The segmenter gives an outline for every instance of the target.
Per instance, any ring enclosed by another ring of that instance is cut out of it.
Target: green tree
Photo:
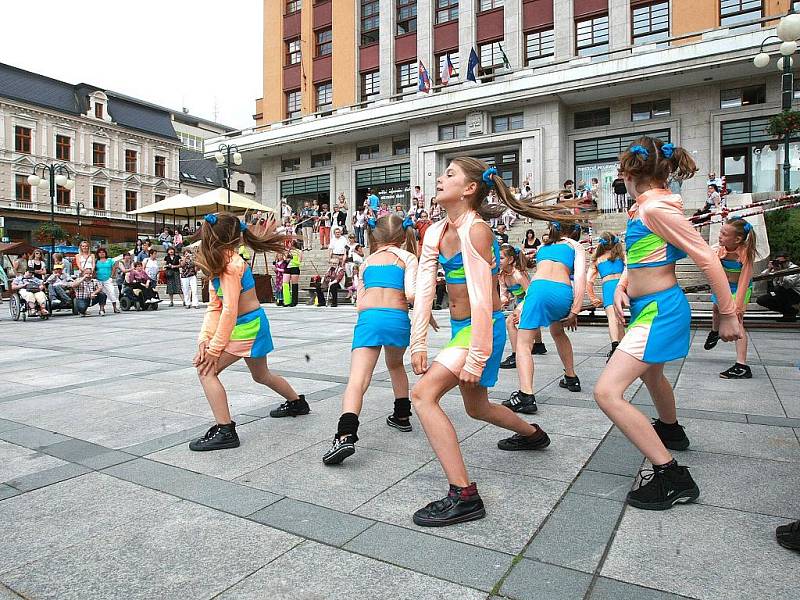
[[[784,250],[787,251],[792,261],[796,263],[800,260],[800,210],[792,209],[787,209],[765,214],[765,218],[769,239],[770,247],[772,251]]]

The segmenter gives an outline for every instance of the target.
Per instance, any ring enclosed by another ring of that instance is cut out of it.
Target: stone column
[[[614,50],[622,48],[630,44],[631,36],[631,12],[629,4],[629,0],[609,0],[608,4],[609,30],[609,49]]]
[[[436,64],[433,49],[433,36],[434,14],[433,6],[435,2],[417,2],[417,59],[422,61],[428,70],[432,83],[436,79],[435,75],[438,69],[438,64]],[[412,146],[412,156],[414,153],[413,144]]]
[[[468,0],[459,3],[459,15],[458,19],[459,31],[459,81],[466,81],[466,72],[469,60],[470,53],[472,48],[479,54],[476,41],[477,34],[476,15],[476,10],[477,2]]]
[[[575,56],[575,29],[573,4],[572,0],[561,0],[559,1],[554,1],[554,24],[555,46],[555,60],[561,60]]]
[[[394,59],[395,53],[394,43],[396,14],[393,0],[380,0],[379,6],[380,16],[379,44],[380,50],[380,98],[387,98],[396,93],[396,83]]]
[[[504,5],[504,50],[511,64],[512,69],[516,70],[524,66],[524,46],[522,36],[522,0],[505,0]]]

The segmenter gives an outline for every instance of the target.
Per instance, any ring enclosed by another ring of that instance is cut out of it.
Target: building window
[[[299,89],[285,93],[286,99],[286,110],[287,118],[293,118],[301,115],[301,93]]]
[[[609,40],[608,33],[609,28],[608,15],[605,14],[576,22],[576,42],[577,52],[579,56],[591,56],[606,53],[609,48],[608,44]]]
[[[106,210],[106,188],[99,186],[93,186],[92,205],[94,210]],[[126,210],[135,210],[135,208],[128,208],[126,203]],[[134,192],[130,192],[126,191],[126,202],[127,200],[127,195]]]
[[[155,156],[154,173],[156,177],[162,178],[166,177],[166,157],[160,156]]]
[[[15,128],[15,152],[29,154],[31,153],[31,136],[32,130],[29,128],[17,126]]]
[[[291,14],[298,11],[302,9],[302,0],[286,0],[286,15]]]
[[[485,11],[504,6],[504,0],[479,0],[479,11]]]
[[[632,36],[634,45],[638,45],[652,43],[664,40],[669,37],[669,1],[662,0],[650,4],[632,7]]]
[[[724,27],[750,21],[756,20],[763,17],[763,5],[762,0],[720,0],[720,25]]]
[[[380,93],[380,75],[379,71],[368,72],[361,75],[361,97],[362,101],[366,101]]]
[[[330,82],[321,83],[316,85],[316,111],[329,111],[332,107],[332,83]]]
[[[17,202],[32,202],[31,187],[27,180],[27,176],[23,175],[15,175],[15,197]]]
[[[137,191],[132,191],[126,190],[125,195],[125,204],[127,212],[137,210],[138,204]],[[158,202],[164,200],[164,196],[155,195],[155,201]]]
[[[69,207],[71,198],[71,191],[64,187],[60,186],[56,186],[56,205],[63,207]]]
[[[202,152],[204,151],[204,141],[202,137],[183,132],[177,132],[180,139],[183,145],[190,149]]]
[[[410,89],[416,89],[418,82],[418,76],[417,64],[414,62],[397,65],[397,87],[398,91],[407,91]]]
[[[238,180],[236,185],[238,194],[239,193],[245,193],[245,182],[242,180]]]
[[[332,157],[331,153],[323,153],[325,154],[311,155],[311,164],[312,168],[318,168],[330,166],[332,163]]]
[[[392,154],[396,156],[405,155],[410,155],[410,140],[405,139],[403,140],[397,140],[393,141],[392,148]]]
[[[603,108],[594,110],[578,112],[574,113],[574,128],[577,129],[592,127],[606,126],[610,124],[610,108]]]
[[[332,29],[329,28],[322,30],[316,32],[316,45],[315,56],[318,57],[330,55],[332,54]]]
[[[458,0],[436,0],[436,23],[439,24],[459,19],[458,18]]]
[[[669,98],[665,99],[631,104],[631,121],[640,121],[647,120],[659,117],[668,116],[671,114],[671,100]]]
[[[543,30],[535,31],[526,33],[526,65],[535,60],[554,55],[554,30],[551,28]]]
[[[498,133],[507,131],[523,129],[524,127],[524,119],[522,113],[517,113],[515,114],[498,116],[492,117],[492,129],[494,133]]]
[[[106,148],[105,144],[95,142],[92,145],[92,163],[94,166],[105,167],[106,165]]]
[[[764,104],[766,101],[766,85],[762,85],[752,86],[741,88],[722,90],[720,96],[720,108],[724,109],[729,108],[736,108],[756,104]]]
[[[154,203],[160,202],[164,200],[165,200],[166,197],[163,195],[155,194],[154,197]]]
[[[379,144],[372,144],[374,145],[365,146],[357,148],[357,160],[360,161],[366,160],[375,159],[379,158]]]
[[[299,37],[291,40],[286,41],[286,64],[287,66],[301,63],[301,41]]]
[[[438,128],[438,139],[441,141],[460,139],[466,138],[466,125],[465,121],[460,123],[456,123],[444,125],[440,125]]]
[[[64,161],[70,161],[71,149],[71,138],[68,136],[60,135],[56,135],[56,159]]]
[[[482,71],[486,74],[491,74],[494,67],[502,67],[507,61],[500,41],[484,44],[479,46],[480,65]]]
[[[437,84],[441,84],[442,82],[441,76],[448,56],[453,67],[453,72],[451,76],[451,79],[458,77],[459,67],[459,55],[457,51],[452,51],[452,52],[441,54],[436,56],[436,63],[438,67],[435,78]]]
[[[125,171],[131,173],[137,173],[137,151],[125,149]]]
[[[297,158],[282,159],[281,164],[281,172],[291,172],[300,170],[300,157],[295,157]]]
[[[103,119],[104,115],[104,111],[103,106],[105,106],[101,103],[96,102],[95,105],[95,117],[99,119]]]
[[[379,26],[380,22],[379,7],[379,0],[361,0],[361,46],[363,46],[378,42],[379,38]]]
[[[397,25],[396,34],[400,35],[416,31],[417,27],[417,0],[397,0],[396,9],[397,13],[396,17]]]

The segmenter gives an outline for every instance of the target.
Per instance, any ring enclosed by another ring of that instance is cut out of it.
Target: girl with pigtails
[[[752,372],[747,363],[747,336],[744,328],[743,317],[753,289],[752,284],[753,265],[756,253],[756,235],[751,224],[740,217],[732,217],[721,227],[717,244],[711,247],[716,251],[729,283],[729,288],[734,300],[742,335],[736,342],[736,364],[719,374],[722,379],[752,379]],[[712,327],[704,345],[705,350],[713,350],[719,339],[719,309],[716,295],[712,295],[713,308]]]
[[[189,449],[195,451],[207,451],[238,447],[240,443],[230,411],[225,390],[219,378],[220,372],[243,357],[255,382],[268,387],[285,398],[286,402],[269,414],[273,417],[294,416],[310,413],[304,395],[298,395],[286,380],[268,369],[266,355],[274,349],[268,319],[256,295],[254,278],[249,265],[238,255],[238,248],[243,244],[256,251],[269,252],[283,252],[285,236],[275,233],[275,220],[269,220],[263,225],[249,225],[230,213],[207,214],[194,241],[201,240],[195,262],[210,278],[209,302],[198,340],[198,350],[193,362],[216,422],[201,438],[190,442]]]
[[[503,404],[515,412],[532,414],[538,411],[534,393],[534,361],[531,353],[540,327],[549,327],[564,368],[564,376],[559,382],[559,386],[573,392],[581,391],[580,381],[574,369],[574,358],[572,346],[564,328],[575,331],[577,324],[577,316],[582,309],[585,286],[585,253],[580,243],[573,238],[580,234],[580,225],[567,219],[567,215],[559,215],[557,220],[551,221],[547,242],[537,250],[537,270],[527,292],[519,321],[516,348],[516,363],[520,387]]]
[[[629,212],[626,235],[627,266],[615,290],[614,307],[619,320],[623,320],[623,307],[630,306],[631,318],[625,335],[603,371],[594,389],[594,396],[600,408],[653,465],[652,473],[640,474],[638,487],[627,494],[627,503],[643,510],[666,510],[678,502],[694,502],[699,496],[699,489],[686,466],[679,465],[668,450],[685,450],[690,443],[682,426],[678,424],[673,389],[663,373],[664,363],[686,357],[689,351],[691,310],[675,276],[675,263],[688,254],[709,280],[717,298],[719,335],[725,342],[741,338],[741,327],[728,281],[718,256],[685,217],[681,197],[664,188],[670,177],[682,181],[693,176],[697,168],[690,154],[683,149],[650,137],[642,137],[633,144],[620,156],[620,170],[629,194],[635,201]],[[625,391],[637,379],[644,381],[659,417],[652,422],[624,397]]]
[[[528,424],[503,405],[488,402],[488,388],[496,383],[506,335],[497,279],[500,267],[500,247],[484,218],[497,218],[509,207],[523,216],[548,220],[561,206],[539,206],[516,200],[495,169],[474,158],[460,157],[452,160],[436,183],[436,199],[448,216],[433,225],[426,232],[420,257],[410,345],[412,365],[415,373],[422,376],[412,390],[412,401],[418,418],[451,486],[446,496],[416,511],[412,519],[419,526],[443,526],[479,519],[485,516],[485,509],[475,483],[470,482],[453,425],[439,404],[445,394],[458,385],[467,413],[472,417],[515,432],[513,436],[497,443],[501,450],[542,450],[551,443],[547,434],[534,424]],[[445,274],[451,320],[451,339],[430,365],[428,360],[427,335],[436,286],[437,270],[441,264]],[[496,191],[499,204],[483,204],[491,189]]]
[[[412,432],[408,377],[402,360],[409,343],[411,325],[408,312],[409,305],[414,304],[416,288],[417,260],[415,231],[410,216],[403,219],[393,214],[378,218],[370,217],[366,222],[371,254],[360,266],[361,275],[357,294],[358,302],[358,319],[353,336],[350,373],[342,404],[342,412],[331,447],[323,456],[323,463],[327,465],[338,464],[354,453],[363,398],[369,386],[376,363],[383,348],[395,396],[393,413],[386,418],[387,425],[403,432]]]
[[[508,338],[511,346],[511,354],[500,363],[499,368],[504,369],[516,368],[516,354],[517,328],[525,297],[530,281],[527,271],[527,259],[522,250],[505,243],[501,248],[500,270],[498,277],[500,288],[500,296],[501,304],[504,309],[511,309],[505,319]]]
[[[607,231],[602,233],[598,241],[587,277],[587,293],[592,304],[597,308],[603,307],[607,315],[609,332],[611,343],[611,349],[607,356],[611,357],[625,333],[624,322],[618,319],[614,310],[614,293],[625,268],[625,248],[619,237]],[[594,291],[594,282],[599,275],[601,282],[601,298],[597,297]]]

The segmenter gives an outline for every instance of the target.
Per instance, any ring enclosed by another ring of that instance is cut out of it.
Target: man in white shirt
[[[335,257],[339,260],[340,264],[343,264],[347,253],[348,246],[348,242],[347,238],[343,236],[341,228],[337,227],[333,229],[333,236],[330,242],[330,256]]]

